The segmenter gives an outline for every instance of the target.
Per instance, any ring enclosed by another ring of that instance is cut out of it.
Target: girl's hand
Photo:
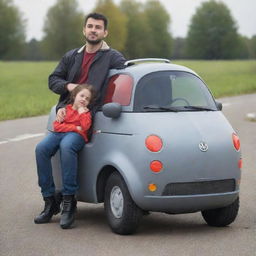
[[[82,131],[82,127],[81,126],[77,126],[77,130]]]
[[[86,113],[90,110],[86,107],[80,106],[78,109],[78,112],[79,114]]]

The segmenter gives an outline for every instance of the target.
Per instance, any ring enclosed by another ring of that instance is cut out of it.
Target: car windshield
[[[175,71],[161,71],[159,72],[155,72],[145,76],[138,82],[135,93],[134,102],[134,111],[138,112],[169,111],[173,112],[186,111],[215,111],[217,110],[215,102],[207,87],[200,78],[193,74],[187,72]]]

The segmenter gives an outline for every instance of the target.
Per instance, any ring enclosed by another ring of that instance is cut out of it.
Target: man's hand
[[[68,83],[67,85],[67,89],[70,93],[75,87],[77,87],[78,84],[70,83]]]
[[[56,120],[56,121],[60,123],[64,121],[66,114],[66,109],[65,108],[61,108],[57,111]]]

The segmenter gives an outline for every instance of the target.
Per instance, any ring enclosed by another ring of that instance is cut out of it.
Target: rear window
[[[145,76],[139,81],[135,91],[134,106],[134,111],[147,111],[150,109],[157,109],[157,107],[168,107],[174,108],[179,111],[185,111],[198,110],[195,108],[205,108],[213,110],[216,110],[216,106],[213,98],[211,94],[206,86],[201,79],[194,75],[190,73],[179,71],[161,71],[149,74]],[[193,109],[188,107],[193,106]]]
[[[132,77],[126,74],[119,74],[111,77],[108,83],[105,97],[104,102],[104,104],[107,103],[115,102],[120,104],[124,106],[126,106],[130,104],[132,91],[133,85],[133,81]]]

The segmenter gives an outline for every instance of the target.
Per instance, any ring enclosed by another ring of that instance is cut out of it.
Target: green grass
[[[242,61],[237,61],[174,61],[175,64],[183,65],[188,67],[195,71],[205,82],[209,88],[212,92],[215,98],[226,96],[230,96],[243,94],[256,93],[256,60]]]
[[[0,120],[14,119],[18,118],[34,116],[45,114],[49,113],[51,106],[57,103],[58,96],[50,91],[48,88],[48,77],[55,67],[57,63],[53,62],[0,62],[0,68],[1,72],[0,79]]]
[[[51,108],[58,101],[58,95],[55,94],[48,89],[48,77],[58,63],[54,62],[4,62],[0,61],[0,120],[4,120],[48,114]],[[182,60],[180,61],[173,61],[174,63],[187,66],[192,69],[203,78],[215,97],[219,97],[243,94],[254,93],[256,92],[256,61],[192,61]]]

